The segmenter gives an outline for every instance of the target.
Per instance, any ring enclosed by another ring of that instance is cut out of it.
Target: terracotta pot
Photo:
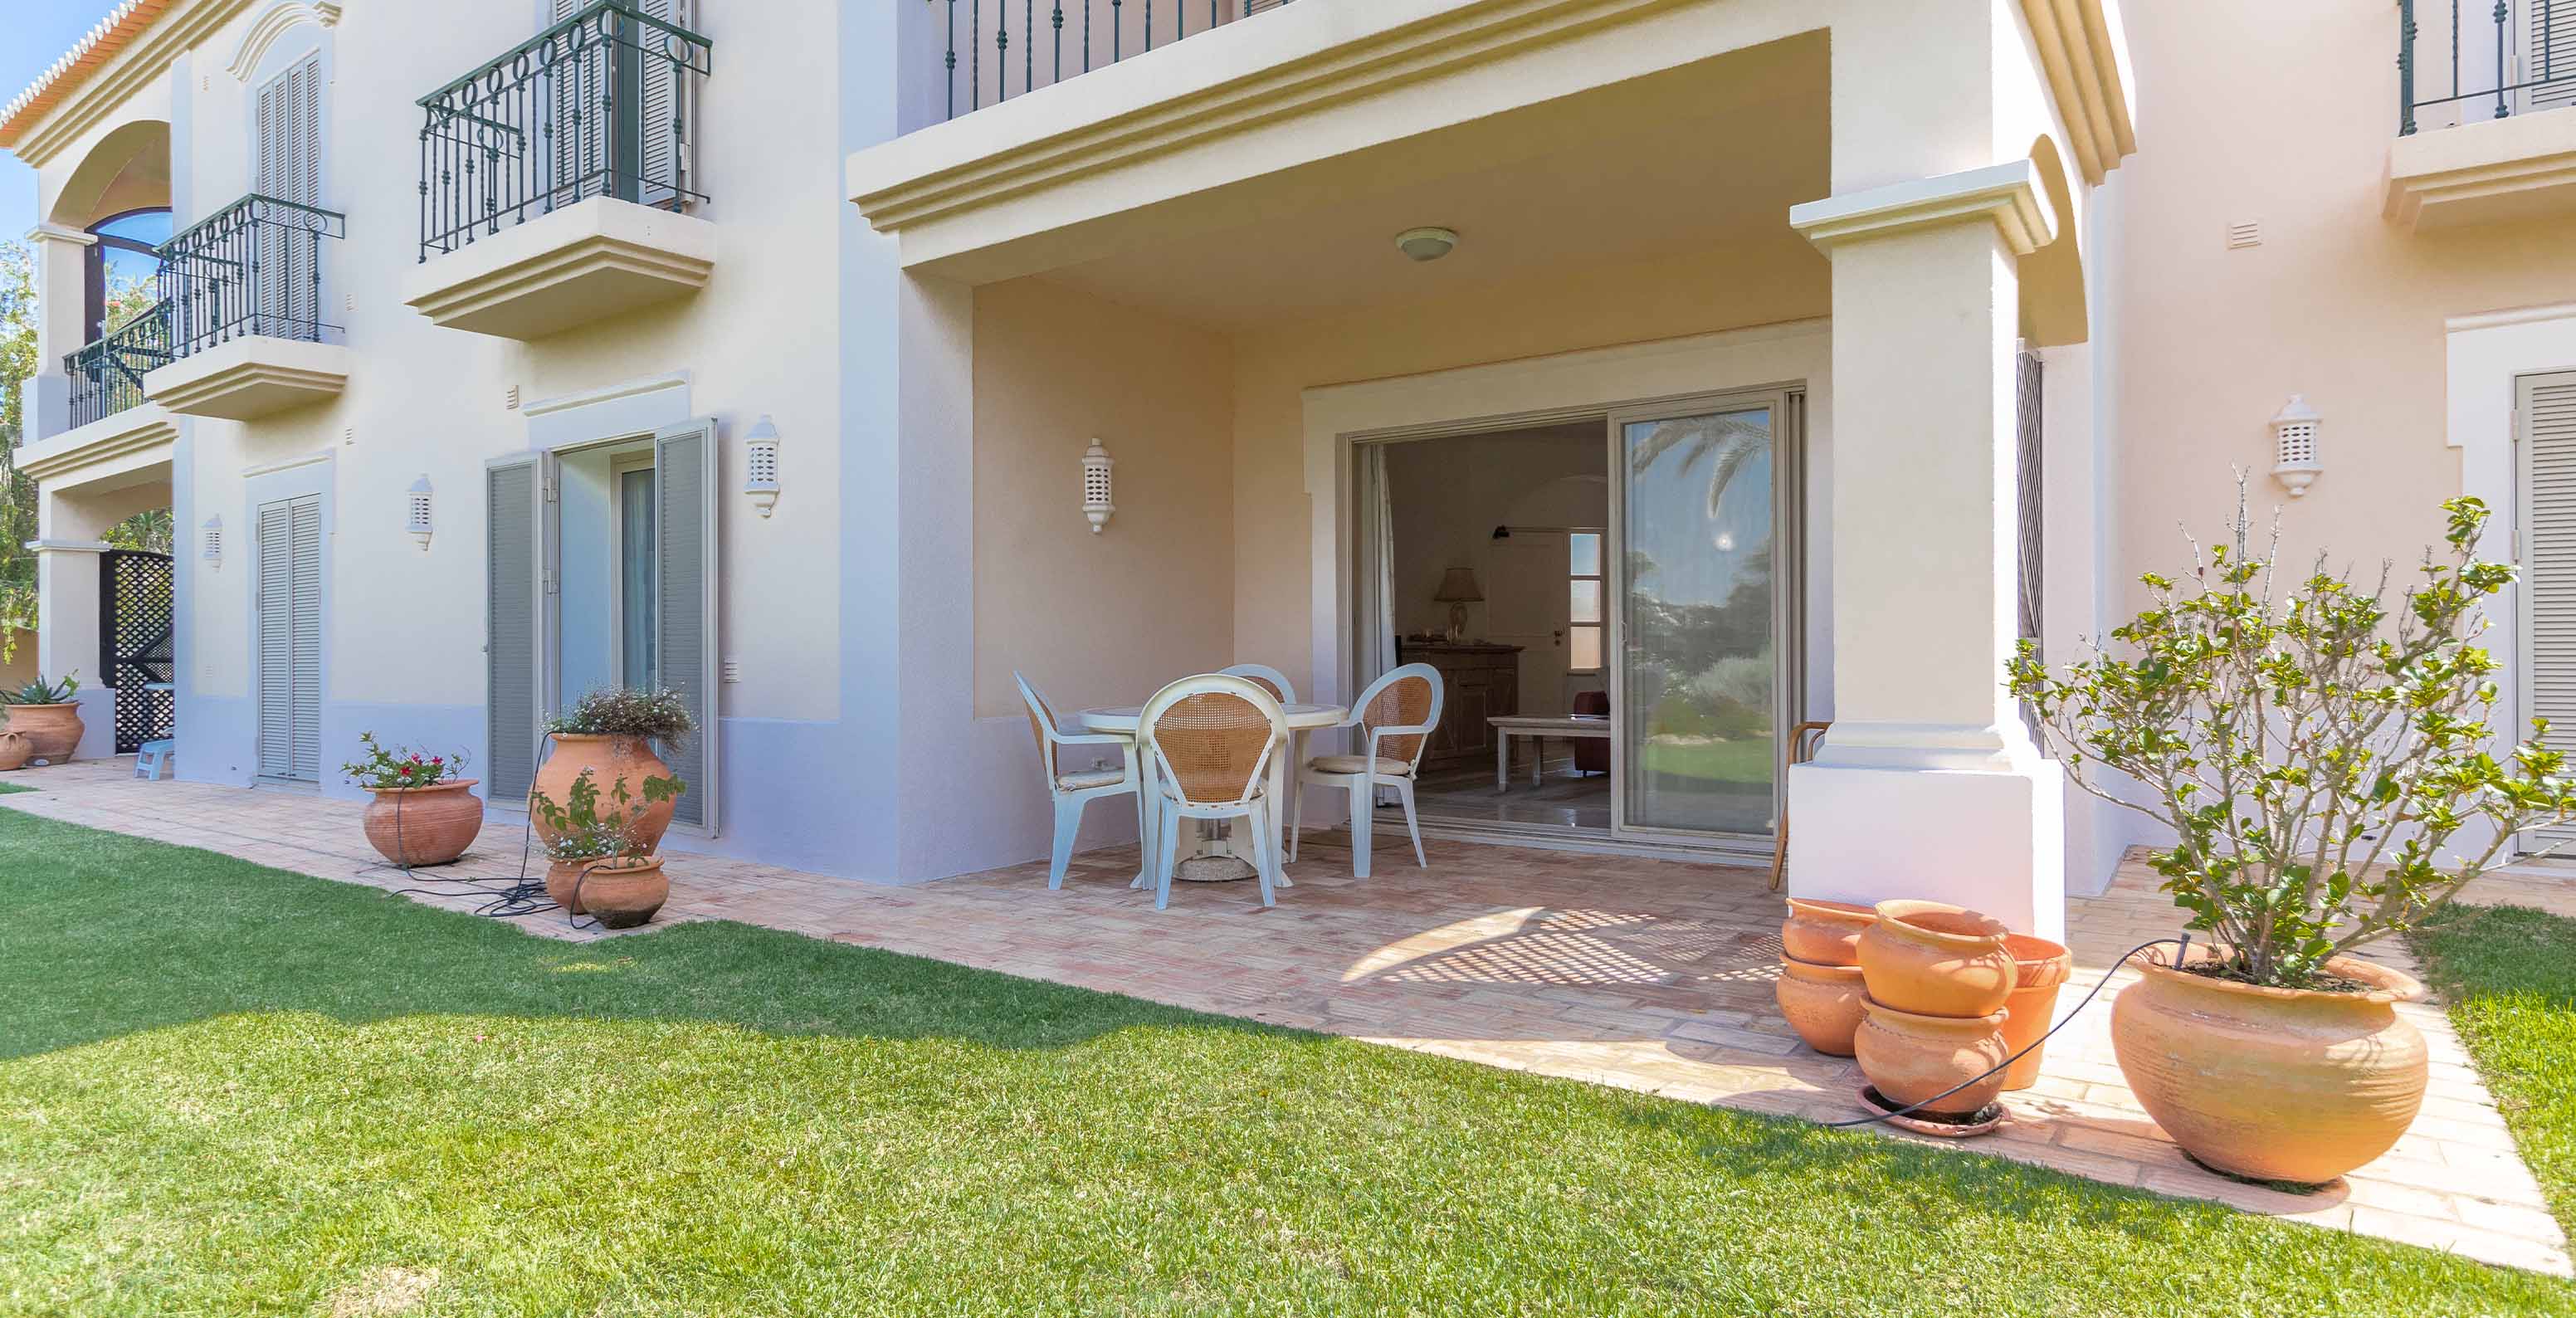
[[[35,755],[32,742],[24,733],[11,731],[0,731],[0,771],[23,769]]]
[[[370,789],[373,797],[364,814],[364,829],[369,840],[383,856],[397,865],[424,866],[449,864],[460,857],[480,833],[485,803],[470,792],[477,780],[457,779],[418,788]]]
[[[1863,1016],[1863,991],[1859,967],[1847,965],[1821,965],[1784,957],[1781,976],[1776,985],[1776,998],[1784,1018],[1809,1046],[1819,1052],[1837,1056],[1852,1056],[1854,1035]]]
[[[1983,914],[1935,902],[1891,901],[1877,905],[1878,919],[1859,938],[1859,958],[1870,998],[1893,1009],[1927,1015],[1973,1019],[2003,1010],[2015,981],[2015,961],[2005,942],[2009,931],[1999,922]]]
[[[624,781],[630,794],[628,836],[639,846],[650,850],[663,837],[677,808],[674,800],[645,805],[643,783],[647,777],[672,777],[670,767],[654,753],[649,739],[642,737],[552,733],[553,751],[535,776],[533,789],[560,807],[568,807],[570,790],[583,769],[589,769],[601,797],[598,809],[603,817],[616,809],[613,799],[616,783]],[[550,842],[557,836],[541,819],[531,818],[535,834],[541,841]]]
[[[2374,986],[2368,992],[2329,992],[2258,987],[2142,963],[2142,980],[2119,991],[2112,1012],[2112,1037],[2119,1066],[2141,1105],[2183,1149],[2209,1167],[2242,1176],[2305,1183],[2327,1182],[2391,1149],[2418,1114],[2428,1080],[2428,1049],[2416,1027],[2397,1016],[2393,1004],[2422,996],[2423,986],[2404,973],[2347,956],[2327,961],[2326,972]]]
[[[2010,1053],[2018,1053],[2045,1034],[2053,1021],[2058,992],[2071,974],[2072,956],[2066,946],[2030,935],[2011,934],[2005,942],[2016,963],[2015,986],[2006,1003],[2007,1020],[2002,1031]],[[2005,1074],[2004,1089],[2014,1091],[2030,1088],[2039,1078],[2044,1048],[2035,1048],[2015,1061]]]
[[[546,874],[544,884],[548,897],[572,915],[586,914],[586,908],[581,899],[585,890],[580,883],[584,870],[598,862],[584,860],[580,861],[555,861],[550,864]]]
[[[66,764],[73,758],[85,729],[77,703],[11,705],[6,707],[8,730],[22,734],[30,742],[32,760],[50,765]]]
[[[1968,1018],[1932,1016],[1898,1010],[1867,1000],[1864,1019],[1854,1037],[1854,1054],[1862,1071],[1882,1097],[1903,1106],[1930,1099],[1999,1066],[2009,1054],[2002,1037],[2003,1012]],[[1921,1111],[1946,1115],[1970,1115],[1996,1101],[2003,1089],[2004,1076],[1997,1074],[1924,1106]]]
[[[1857,966],[1860,934],[1878,919],[1874,909],[1865,905],[1789,896],[1790,917],[1782,926],[1781,936],[1786,957],[1816,965]]]
[[[655,855],[639,861],[595,864],[582,879],[579,892],[583,906],[605,927],[619,930],[647,923],[667,900],[669,888],[661,857]]]

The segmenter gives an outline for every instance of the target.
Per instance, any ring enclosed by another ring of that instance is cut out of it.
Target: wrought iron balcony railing
[[[962,0],[944,0],[947,11],[947,116],[951,117],[1002,101],[1246,17],[1288,5],[1293,0]]]
[[[321,241],[345,236],[344,215],[253,193],[176,235],[159,249],[172,358],[187,357],[239,336],[260,335],[315,342],[337,334],[339,327],[323,322]]]
[[[420,136],[421,260],[454,251],[508,227],[586,199],[607,197],[675,211],[707,199],[695,189],[691,157],[693,84],[712,70],[709,39],[613,0],[599,0],[493,61],[419,100],[426,116]]]
[[[71,383],[69,424],[77,428],[139,406],[146,401],[141,381],[146,373],[171,361],[170,304],[166,297],[123,325],[65,357],[64,364]]]
[[[2496,119],[2548,109],[2576,107],[2576,0],[2443,0],[2400,0],[2400,135],[2482,119]]]

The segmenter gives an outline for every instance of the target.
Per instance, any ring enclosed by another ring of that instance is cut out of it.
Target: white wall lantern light
[[[1115,511],[1113,499],[1113,469],[1116,463],[1099,440],[1093,439],[1081,459],[1083,507],[1094,534],[1100,534]]]
[[[223,553],[223,530],[221,517],[217,515],[208,517],[201,525],[201,558],[212,568],[219,571]]]
[[[2293,394],[2286,405],[2271,419],[2270,426],[2276,447],[2276,465],[2272,473],[2294,498],[2302,497],[2322,470],[2320,443],[2322,415],[2304,401],[2303,395]]]
[[[770,416],[763,414],[745,437],[746,461],[746,479],[744,491],[764,519],[771,516],[780,492],[778,459],[780,435]]]
[[[407,493],[407,530],[415,538],[423,552],[428,551],[433,533],[433,488],[425,473],[409,486]]]

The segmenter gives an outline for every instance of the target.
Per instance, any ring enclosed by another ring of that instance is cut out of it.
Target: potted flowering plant
[[[576,780],[586,772],[612,797],[620,786],[643,803],[628,827],[648,851],[670,825],[676,797],[650,798],[643,785],[655,778],[671,778],[671,767],[656,753],[655,743],[674,748],[695,731],[695,722],[682,695],[665,689],[617,687],[590,691],[545,724],[553,749],[536,774],[532,789],[532,817],[540,840],[551,840],[552,827],[533,805],[533,794],[542,794],[559,802],[566,801]]]
[[[75,697],[80,685],[76,675],[50,681],[39,674],[17,690],[0,690],[0,706],[6,706],[6,731],[22,738],[27,760],[54,766],[72,760],[85,729]]]
[[[684,781],[666,775],[642,779],[640,797],[620,778],[604,794],[588,769],[574,776],[561,803],[541,790],[531,792],[531,820],[540,825],[550,863],[545,885],[549,896],[573,915],[590,914],[608,928],[625,928],[647,923],[667,899],[669,887],[662,860],[639,827],[657,805],[668,818],[668,805],[688,790]]]
[[[448,864],[459,858],[480,833],[485,803],[471,792],[477,780],[459,777],[463,757],[426,755],[410,748],[385,748],[371,731],[360,733],[361,756],[343,765],[343,773],[352,784],[372,793],[363,826],[372,845],[392,863],[407,867]]]
[[[2075,785],[2167,825],[2175,839],[2151,859],[2192,929],[2213,935],[2189,964],[2153,964],[2114,1000],[2116,1058],[2143,1106],[2188,1153],[2218,1170],[2263,1179],[2322,1183],[2390,1149],[2418,1113],[2427,1077],[2426,1044],[2392,1006],[2423,992],[2409,975],[2351,954],[2420,922],[2506,853],[2519,833],[2576,815],[2576,794],[2537,720],[2529,740],[2500,748],[2490,724],[2498,698],[2483,606],[2514,580],[2514,568],[2475,555],[2488,509],[2473,497],[2445,501],[2447,549],[2426,552],[2417,581],[2391,608],[2387,568],[2372,589],[2319,568],[2286,587],[2274,581],[2276,545],[2254,550],[2241,493],[2232,542],[2200,555],[2184,582],[2147,574],[2154,605],[2111,634],[2124,653],[2095,652],[2053,675],[2026,642],[2009,667],[2009,688],[2028,703]],[[2141,801],[2103,781],[2106,768],[2143,788]]]

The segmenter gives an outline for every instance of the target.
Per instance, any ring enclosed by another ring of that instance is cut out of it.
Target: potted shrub
[[[531,792],[531,818],[546,834],[543,845],[550,862],[546,880],[547,895],[573,915],[590,914],[608,928],[627,928],[648,922],[668,898],[668,883],[661,858],[642,837],[641,824],[658,807],[666,823],[670,805],[688,790],[685,783],[668,775],[643,778],[638,793],[620,779],[604,792],[587,769],[573,778],[560,802],[543,791]]]
[[[611,798],[622,787],[629,798],[646,802],[628,829],[648,852],[669,828],[677,795],[647,801],[643,785],[654,778],[671,779],[671,769],[654,750],[654,742],[675,747],[696,728],[682,696],[665,689],[609,688],[590,691],[545,725],[553,749],[534,778],[531,803],[539,793],[560,802],[568,800],[573,783],[587,772]],[[532,805],[531,812],[539,838],[552,841],[552,830]]]
[[[425,756],[409,748],[390,750],[380,745],[372,731],[360,734],[362,756],[342,766],[349,781],[373,794],[364,816],[364,829],[371,844],[392,863],[406,867],[441,865],[457,860],[479,835],[485,803],[471,792],[477,780],[460,777],[461,757]]]
[[[73,758],[85,729],[75,697],[80,685],[75,675],[51,682],[40,674],[15,691],[0,691],[0,705],[7,706],[7,730],[25,737],[30,760],[50,765],[67,763]]]
[[[2505,854],[2517,832],[2570,817],[2576,797],[2536,723],[2531,739],[2497,750],[2483,604],[2513,581],[2513,569],[2475,556],[2487,509],[2475,498],[2447,500],[2447,549],[2427,552],[2415,582],[2392,609],[2386,568],[2372,589],[2320,568],[2297,583],[2276,582],[2273,545],[2255,553],[2241,495],[2232,545],[2211,548],[2181,583],[2148,574],[2153,606],[2111,633],[2122,653],[2099,649],[2053,675],[2025,642],[2008,675],[2077,786],[2165,823],[2175,840],[2151,859],[2192,929],[2211,936],[2184,965],[2162,957],[2114,1001],[2116,1059],[2145,1110],[2194,1158],[2225,1173],[2304,1183],[2328,1181],[2385,1153],[2417,1115],[2428,1074],[2424,1041],[2393,1007],[2422,993],[2414,979],[2351,954],[2417,924]],[[2107,768],[2138,784],[2135,801],[2102,779]]]

